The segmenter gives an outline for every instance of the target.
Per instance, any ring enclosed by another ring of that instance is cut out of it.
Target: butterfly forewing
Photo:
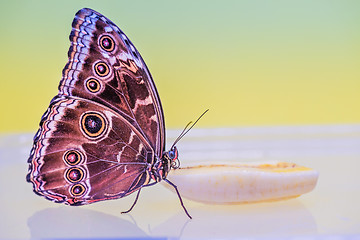
[[[133,124],[146,139],[160,157],[164,147],[164,122],[161,104],[158,95],[157,91],[150,74],[145,64],[140,55],[128,38],[119,28],[108,19],[102,15],[90,9],[82,9],[76,15],[72,24],[73,28],[70,35],[71,46],[68,53],[69,60],[63,71],[63,76],[59,86],[59,93],[66,95],[76,96],[96,101],[115,110]]]
[[[90,9],[82,9],[76,14],[70,36],[71,45],[68,54],[69,60],[63,71],[63,76],[60,82],[58,95],[52,100],[49,107],[41,119],[40,127],[34,138],[34,143],[29,160],[29,172],[26,179],[33,184],[35,192],[55,202],[64,202],[70,204],[86,204],[102,200],[124,197],[150,182],[151,168],[155,160],[161,158],[165,143],[164,122],[161,104],[154,83],[148,70],[140,55],[131,42],[119,28],[104,16]]]

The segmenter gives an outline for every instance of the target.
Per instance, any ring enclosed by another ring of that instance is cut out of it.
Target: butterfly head
[[[163,164],[168,167],[166,167],[169,171],[171,168],[175,169],[179,168],[180,163],[178,157],[178,151],[176,147],[177,146],[173,146],[170,150],[164,153],[163,158]]]
[[[158,174],[161,179],[162,179],[166,178],[168,173],[170,170],[171,169],[175,169],[179,168],[180,164],[178,157],[178,151],[175,145],[169,151],[165,152],[164,152],[161,163],[159,166],[161,166],[160,168],[156,166],[155,167],[157,170],[158,168]]]
[[[173,146],[166,154],[167,154],[167,158],[169,159],[170,166],[175,169],[179,168],[180,163],[178,157],[178,151],[176,147],[177,146]]]

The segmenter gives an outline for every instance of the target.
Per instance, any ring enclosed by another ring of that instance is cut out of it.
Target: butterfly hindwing
[[[34,139],[35,143],[30,157],[31,165],[28,180],[34,184],[34,189],[37,193],[57,202],[65,202],[71,204],[84,204],[107,199],[123,197],[134,191],[140,186],[147,183],[149,179],[147,168],[152,164],[147,156],[154,154],[150,146],[136,134],[136,129],[118,116],[116,112],[106,107],[96,103],[72,97],[59,96],[54,98],[48,110],[44,115],[41,121],[39,130]]]

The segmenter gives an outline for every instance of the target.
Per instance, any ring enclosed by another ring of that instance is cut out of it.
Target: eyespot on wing
[[[311,191],[315,188],[319,173],[315,170],[292,163],[280,162],[267,162],[265,163],[236,163],[220,164],[208,163],[179,168],[171,170],[167,178],[177,186],[182,196],[191,200],[205,203],[218,204],[236,204],[280,200],[297,197]]]

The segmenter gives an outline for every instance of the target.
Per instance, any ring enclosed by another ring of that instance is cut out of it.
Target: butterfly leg
[[[192,219],[192,218],[188,212],[184,205],[180,194],[177,188],[177,186],[168,180],[166,179],[162,179],[165,181],[169,184],[175,189],[181,204],[181,205],[183,208],[185,212],[190,219]]]
[[[154,182],[146,185],[142,185],[139,189],[136,196],[134,203],[132,205],[129,210],[121,212],[121,214],[128,213],[131,211],[136,204],[138,200],[140,193],[141,189],[144,187],[152,186],[153,185],[157,183],[158,182]]]

